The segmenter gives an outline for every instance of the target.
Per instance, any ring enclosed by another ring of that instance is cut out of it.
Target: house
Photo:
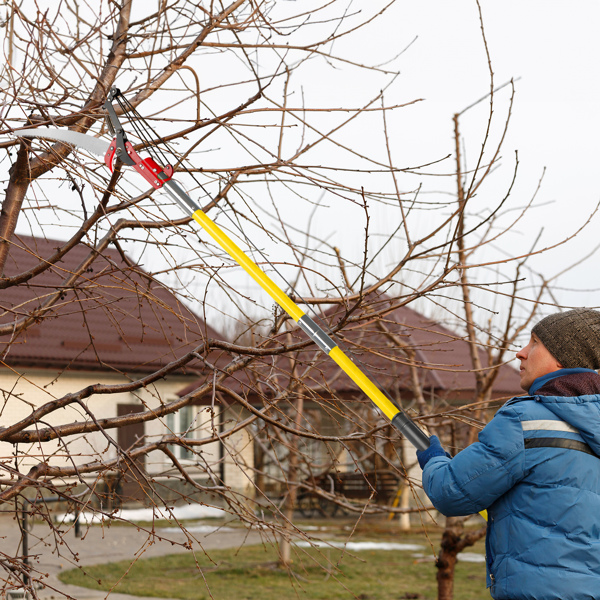
[[[372,403],[351,379],[327,356],[316,347],[299,328],[292,328],[265,342],[263,347],[273,349],[273,355],[256,358],[244,371],[233,374],[224,384],[234,394],[264,412],[284,427],[276,434],[277,424],[263,428],[263,437],[255,456],[256,471],[269,473],[271,481],[281,482],[272,491],[265,482],[265,491],[280,494],[285,487],[289,439],[277,441],[277,436],[286,436],[285,427],[301,431],[296,441],[301,458],[297,459],[300,478],[318,477],[324,473],[349,473],[359,469],[368,472],[389,468],[391,464],[415,465],[416,459],[413,448],[405,443],[402,448],[394,448],[376,435],[365,442],[351,441],[384,422]],[[460,414],[460,407],[475,401],[476,380],[473,371],[470,346],[463,337],[437,321],[427,318],[407,306],[398,307],[393,298],[382,295],[370,295],[360,308],[334,307],[324,311],[319,321],[324,330],[332,332],[340,346],[352,359],[395,403],[414,415],[453,411],[456,419],[444,419],[459,430],[470,414]],[[500,367],[489,398],[498,400],[521,394],[519,372],[507,364]],[[331,437],[344,436],[344,442],[314,440],[313,434]],[[487,355],[483,347],[478,350],[482,365],[487,365]],[[297,344],[296,350],[279,353],[279,348]],[[179,392],[183,395],[193,392],[195,382]],[[409,476],[420,480],[418,466]],[[340,323],[344,327],[336,334]]]
[[[204,362],[196,359],[141,387],[130,384],[152,374],[196,348],[202,349],[207,339],[222,339],[221,335],[180,302],[168,289],[114,247],[95,255],[94,249],[81,242],[47,269],[47,260],[65,243],[54,240],[15,235],[3,278],[18,278],[18,284],[0,290],[0,370],[0,440],[5,439],[6,429],[24,420],[41,406],[48,406],[91,385],[120,386],[117,393],[95,393],[64,408],[55,407],[27,428],[56,428],[69,423],[106,419],[154,409],[178,398],[177,391],[193,381],[203,381],[214,373]],[[119,428],[91,432],[76,436],[60,436],[57,441],[40,444],[12,444],[0,441],[0,461],[14,465],[16,460],[22,473],[42,459],[56,466],[114,460],[122,450],[159,440],[165,434],[180,433],[190,438],[211,438],[220,426],[221,416],[205,406],[187,406],[172,414]],[[247,480],[220,442],[211,442],[194,454],[184,447],[174,445],[171,450],[194,478],[204,482],[210,469],[234,489],[239,485],[247,488]],[[160,451],[154,451],[138,461],[137,466],[161,487],[164,498],[177,493],[172,461]],[[123,494],[139,498],[144,495],[137,477],[129,468],[129,476],[124,483]],[[35,323],[20,333],[12,331],[21,318],[35,316]],[[87,261],[85,270],[75,283],[70,280],[73,272]],[[207,357],[214,364],[227,359],[215,351]],[[57,301],[47,311],[43,304],[56,293]],[[243,443],[243,432],[223,444]],[[87,477],[93,485],[96,474]],[[252,461],[252,452],[243,460]]]

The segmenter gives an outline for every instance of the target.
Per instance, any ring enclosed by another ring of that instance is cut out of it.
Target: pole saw
[[[117,160],[135,169],[156,190],[164,190],[186,214],[194,219],[232,259],[236,261],[250,276],[298,325],[317,346],[334,361],[371,400],[390,421],[395,428],[419,451],[429,448],[429,438],[412,420],[405,411],[394,404],[386,395],[351,359],[327,333],[308,315],[205,213],[196,201],[191,198],[173,178],[175,168],[168,164],[160,164],[154,157],[141,158],[128,138],[112,103],[127,104],[119,90],[113,87],[104,105],[114,137],[110,142],[74,131],[45,128],[20,130],[14,132],[17,136],[31,138],[43,138],[70,144],[104,157],[104,162],[112,173]],[[125,113],[129,110],[135,113],[135,108],[124,105]]]

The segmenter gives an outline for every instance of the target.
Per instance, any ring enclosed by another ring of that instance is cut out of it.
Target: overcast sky
[[[549,240],[573,231],[593,209],[600,198],[600,182],[597,174],[600,166],[600,86],[599,77],[600,49],[600,3],[587,0],[576,2],[534,0],[493,2],[484,0],[481,7],[496,86],[515,78],[515,102],[509,133],[503,152],[505,165],[511,164],[515,149],[519,152],[520,172],[516,195],[524,200],[534,189],[545,168],[545,175],[538,199],[543,207],[533,212],[523,233],[533,235],[544,225]],[[399,2],[394,9],[395,18],[386,20],[388,30],[385,36],[371,31],[373,45],[384,39],[386,45],[404,44],[414,36],[418,37],[402,57],[401,82],[412,93],[426,99],[411,114],[410,132],[413,142],[415,129],[422,131],[427,146],[448,144],[452,133],[451,116],[482,96],[489,89],[489,75],[476,2],[469,0],[454,1],[427,0],[420,2]],[[551,253],[537,264],[550,274],[576,256],[583,254],[597,244],[600,219],[596,221],[568,247]],[[572,273],[565,283],[600,288],[598,260],[594,259]],[[464,133],[481,143],[481,123],[476,118],[465,121]],[[573,297],[574,302],[600,305],[597,293]],[[497,109],[502,115],[507,106],[508,92],[498,93]],[[444,136],[443,141],[432,137],[432,133]]]
[[[516,206],[528,203],[544,173],[544,179],[536,200],[539,205],[519,227],[519,234],[513,238],[515,254],[524,250],[543,226],[547,245],[576,231],[600,200],[600,183],[596,175],[600,161],[599,127],[600,87],[598,80],[600,3],[589,0],[567,1],[539,0],[493,2],[483,0],[481,7],[496,86],[515,79],[515,97],[508,137],[503,148],[503,177],[499,178],[496,201],[503,196],[515,162],[515,150],[519,153],[519,176],[512,196]],[[347,43],[342,40],[334,52],[362,62],[379,61],[403,53],[392,65],[401,72],[385,98],[392,103],[423,98],[422,102],[400,111],[391,121],[391,144],[398,166],[417,165],[453,152],[452,116],[489,92],[490,78],[476,1],[472,0],[397,1],[387,14]],[[361,77],[349,76],[338,63],[339,83],[334,70],[305,93],[309,96],[317,91],[325,97],[339,85],[344,106],[359,106],[361,96],[372,98],[378,82],[363,70]],[[537,267],[549,277],[598,244],[598,219],[572,243],[535,260]],[[482,142],[489,107],[484,102],[461,119],[461,129],[469,154],[474,156]],[[594,257],[562,280],[565,286],[600,290],[600,270]],[[330,243],[350,252],[352,240],[337,219],[323,220],[332,232]],[[495,116],[501,125],[509,107],[510,90],[507,86],[496,95]],[[562,296],[563,303],[599,306],[598,292]],[[454,164],[449,160],[439,165],[438,172],[450,172]],[[352,11],[364,8],[361,0],[351,4]],[[384,0],[375,0],[367,6],[384,5]],[[20,223],[20,231],[27,232],[26,223]]]

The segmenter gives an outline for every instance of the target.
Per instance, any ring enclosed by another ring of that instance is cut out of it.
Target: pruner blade
[[[97,155],[104,156],[108,150],[110,145],[106,140],[71,130],[51,128],[36,128],[32,129],[17,130],[12,133],[16,136],[30,138],[39,138],[51,140],[69,144],[83,149],[89,152]]]

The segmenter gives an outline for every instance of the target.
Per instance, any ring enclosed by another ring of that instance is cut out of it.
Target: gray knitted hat
[[[564,368],[587,368],[596,370],[600,369],[600,311],[582,308],[549,315],[536,324],[532,331]]]

